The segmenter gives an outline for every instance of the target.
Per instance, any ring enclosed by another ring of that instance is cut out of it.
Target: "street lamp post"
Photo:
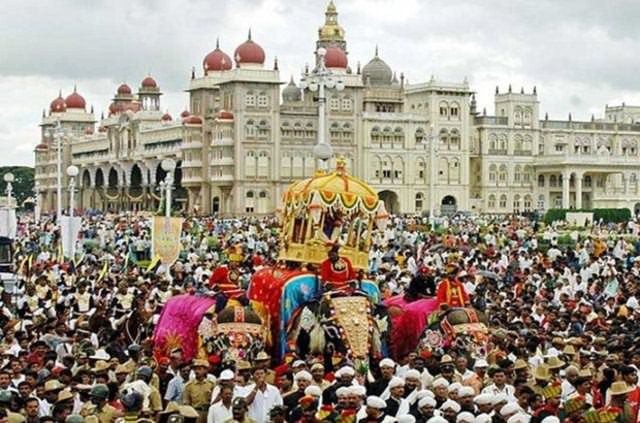
[[[79,173],[78,167],[74,165],[69,165],[66,170],[67,175],[70,177],[69,186],[69,216],[74,217],[74,211],[75,207],[74,200],[75,186],[76,178]]]
[[[60,121],[57,119],[55,127],[51,130],[46,130],[48,131],[44,134],[48,136],[53,136],[54,140],[56,144],[57,152],[57,206],[56,221],[59,222],[62,214],[62,157],[63,139],[65,132],[61,125]]]
[[[176,166],[176,161],[170,158],[162,160],[161,165],[162,169],[166,172],[166,176],[164,180],[164,184],[166,191],[166,203],[165,216],[170,218],[171,214],[171,200],[172,202],[171,193],[173,181],[173,173]]]
[[[35,223],[39,222],[40,218],[40,190],[39,183],[36,181],[34,184],[35,204],[34,211]]]
[[[12,208],[12,184],[14,181],[14,175],[10,172],[6,172],[8,173],[5,173],[3,178],[6,184],[7,206],[8,209]]]
[[[325,66],[325,61],[326,49],[321,47],[317,51],[318,63],[311,73],[302,77],[300,86],[304,89],[308,88],[312,92],[318,92],[318,130],[317,143],[314,147],[313,151],[314,155],[317,160],[317,167],[321,170],[327,170],[327,162],[332,156],[332,148],[327,139],[326,132],[326,89],[334,89],[341,92],[345,87],[343,79],[336,79],[332,71]]]
[[[437,174],[435,171],[435,161],[437,154],[437,138],[434,133],[434,126],[433,123],[430,127],[429,138],[428,136],[429,152],[430,173],[429,182],[430,187],[429,190],[430,197],[429,206],[429,219],[431,227],[433,228],[435,223],[435,181]]]

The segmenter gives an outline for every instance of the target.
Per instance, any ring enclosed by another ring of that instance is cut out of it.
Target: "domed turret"
[[[209,71],[215,71],[230,70],[232,67],[232,62],[230,57],[219,48],[219,42],[220,41],[216,40],[216,47],[213,51],[206,55],[203,61],[203,67],[205,74]]]
[[[190,112],[189,111],[185,109],[181,114],[180,113],[181,118],[185,118],[189,116],[190,116]]]
[[[161,120],[164,122],[167,122],[172,121],[172,116],[167,112],[162,116]]]
[[[392,82],[393,73],[390,67],[378,55],[378,48],[376,47],[374,58],[363,67],[362,74],[363,80],[365,84],[369,83],[372,85],[390,85]]]
[[[339,47],[335,46],[331,46],[326,48],[325,61],[325,67],[332,69],[346,69],[348,66],[348,61],[346,53]]]
[[[191,115],[184,118],[182,122],[185,124],[192,125],[200,125],[203,123],[201,118],[200,117],[195,115]]]
[[[50,112],[53,113],[58,113],[65,112],[66,110],[66,106],[65,101],[62,96],[60,92],[58,97],[53,100],[50,104]]]
[[[265,53],[261,46],[254,42],[251,37],[251,30],[249,30],[248,39],[244,43],[237,47],[234,53],[234,57],[238,65],[246,64],[263,65],[265,60]]]
[[[147,76],[142,80],[141,85],[142,88],[157,88],[157,84],[155,80],[151,76]]]
[[[120,95],[130,95],[132,94],[132,90],[131,89],[126,83],[122,83],[117,89],[117,94]]]
[[[85,109],[86,105],[85,99],[79,94],[78,95],[77,90],[75,86],[74,85],[74,89],[73,93],[66,97],[65,102],[67,108],[80,109]]]
[[[283,100],[286,104],[286,102],[296,102],[301,101],[302,97],[301,91],[294,82],[293,77],[291,77],[290,81],[284,89],[282,93]]]

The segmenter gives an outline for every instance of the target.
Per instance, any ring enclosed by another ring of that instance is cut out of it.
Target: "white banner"
[[[3,208],[0,211],[0,236],[7,237],[13,239],[16,237],[17,225],[17,221],[15,211],[15,209]]]
[[[63,254],[65,257],[74,258],[76,244],[82,223],[81,217],[62,216],[60,221],[62,241]]]

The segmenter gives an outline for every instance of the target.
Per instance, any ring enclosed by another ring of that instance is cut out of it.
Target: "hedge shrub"
[[[571,209],[549,209],[544,216],[544,221],[546,224],[550,224],[555,221],[560,220],[565,220],[567,212],[584,212],[593,213],[593,219],[598,222],[601,218],[606,223],[618,223],[628,221],[631,217],[631,211],[627,208],[602,208],[598,209],[590,209],[592,210],[584,209],[577,210]]]

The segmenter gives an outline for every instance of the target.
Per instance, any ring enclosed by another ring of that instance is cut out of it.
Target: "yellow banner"
[[[152,235],[152,257],[158,257],[163,265],[170,266],[176,261],[182,248],[180,240],[183,218],[172,217],[168,218],[163,216],[154,216],[153,220]]]

